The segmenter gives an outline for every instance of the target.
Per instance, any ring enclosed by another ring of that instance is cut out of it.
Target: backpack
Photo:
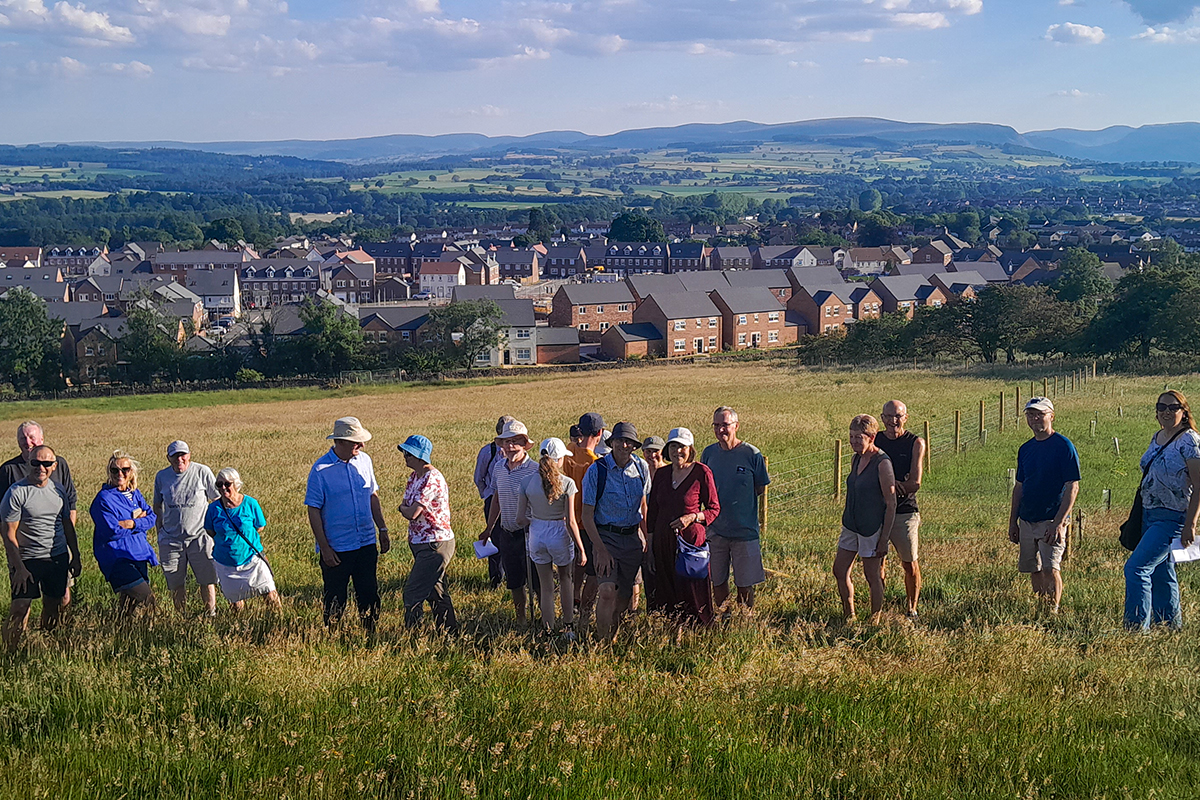
[[[597,468],[597,489],[594,507],[598,507],[606,487],[608,469],[595,467],[603,459],[599,459],[588,469]],[[644,484],[648,479],[648,466],[636,453],[630,456],[637,466],[639,476]]]

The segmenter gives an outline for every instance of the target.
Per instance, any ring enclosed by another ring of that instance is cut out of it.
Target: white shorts
[[[862,558],[880,557],[886,554],[888,541],[885,539],[881,541],[881,531],[877,531],[873,536],[863,536],[856,533],[843,526],[838,541],[838,548],[854,552]]]
[[[276,586],[271,571],[264,560],[256,556],[242,566],[229,566],[213,561],[222,593],[231,604],[275,592]]]
[[[575,559],[575,548],[573,540],[567,529],[565,520],[545,520],[531,519],[527,545],[529,558],[536,564],[552,564],[556,566],[565,566],[573,563]]]

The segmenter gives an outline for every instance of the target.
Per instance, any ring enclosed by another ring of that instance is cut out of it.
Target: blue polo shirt
[[[641,502],[650,492],[649,467],[636,455],[632,455],[630,461],[623,470],[618,467],[610,452],[592,464],[584,474],[582,492],[584,505],[594,505],[594,519],[597,525],[606,525],[624,528],[637,525],[642,521]],[[597,505],[598,469],[605,469],[607,473],[605,490]]]
[[[1028,522],[1040,522],[1054,519],[1062,502],[1066,484],[1081,480],[1079,456],[1070,440],[1056,432],[1044,440],[1030,439],[1018,449],[1016,481],[1022,485],[1022,496],[1018,509],[1019,518]]]
[[[372,461],[366,453],[360,452],[347,462],[338,459],[332,448],[315,462],[309,473],[304,505],[320,510],[325,534],[331,548],[336,552],[345,552],[376,544],[376,532],[371,510],[371,498],[379,489],[374,473]]]

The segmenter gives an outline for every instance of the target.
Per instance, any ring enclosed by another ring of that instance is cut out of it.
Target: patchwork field
[[[1150,409],[1162,387],[1196,389],[1195,378],[1102,378],[1057,397],[1059,428],[1076,442],[1082,458],[1085,529],[1065,569],[1064,612],[1057,618],[1040,617],[1006,536],[1008,470],[1028,432],[1017,420],[1014,389],[1026,398],[1036,373],[830,371],[744,365],[663,366],[501,383],[383,388],[374,393],[237,393],[2,407],[1,433],[30,415],[45,425],[48,442],[69,459],[80,491],[84,572],[67,625],[53,634],[31,633],[23,650],[0,660],[0,797],[503,797],[1192,798],[1200,785],[1198,569],[1180,569],[1186,627],[1181,633],[1130,637],[1120,629],[1123,553],[1114,530],[1138,480],[1137,460],[1155,426]],[[566,647],[517,630],[507,596],[487,589],[484,568],[466,555],[483,519],[470,477],[475,454],[502,412],[526,421],[534,438],[563,434],[583,410],[636,423],[643,436],[683,424],[711,442],[710,414],[721,403],[740,409],[743,437],[767,453],[775,476],[763,552],[773,575],[761,590],[757,614],[678,636],[666,622],[640,614],[623,629],[615,648]],[[264,539],[284,600],[283,615],[159,616],[121,625],[91,554],[86,510],[112,448],[123,447],[141,460],[146,487],[174,438],[187,439],[198,462],[238,468],[269,519]],[[884,622],[843,624],[830,570],[840,508],[832,500],[834,444],[855,412],[874,413],[892,396],[908,401],[913,429],[932,422],[935,456],[922,496],[922,561],[926,581],[919,625],[902,621],[899,565],[892,565]],[[397,547],[380,561],[385,603],[379,643],[368,649],[355,624],[330,634],[320,626],[320,578],[301,500],[309,464],[323,453],[333,418],[356,414],[375,435],[370,447]],[[411,563],[396,510],[407,473],[394,444],[419,431],[434,440],[434,461],[450,482],[459,555],[451,567],[452,592],[464,631],[457,637],[403,631],[399,594]],[[986,400],[986,445],[978,437],[979,400]],[[961,454],[953,451],[954,411],[961,412]],[[1102,510],[1102,489],[1113,490],[1113,513]],[[1006,394],[1004,429],[998,427],[1000,391]]]

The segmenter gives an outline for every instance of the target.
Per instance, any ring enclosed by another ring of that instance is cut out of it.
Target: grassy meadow
[[[186,401],[127,399],[5,407],[0,432],[31,416],[44,424],[48,442],[69,459],[80,493],[84,572],[66,625],[52,634],[31,631],[21,652],[0,659],[0,797],[570,798],[1193,798],[1200,792],[1199,627],[1200,568],[1180,568],[1186,628],[1134,637],[1120,630],[1123,555],[1114,533],[1139,477],[1137,460],[1155,427],[1151,407],[1167,378],[1102,378],[1057,399],[1059,429],[1075,441],[1083,462],[1084,533],[1065,568],[1064,613],[1041,617],[1006,537],[1008,470],[1028,433],[1014,406],[1015,373],[806,370],[763,364],[664,366],[483,384],[375,388],[360,391],[193,395]],[[740,409],[743,437],[767,453],[775,476],[763,552],[772,576],[760,590],[757,614],[677,636],[666,622],[640,614],[624,628],[615,647],[567,646],[518,631],[507,595],[487,589],[485,568],[468,555],[483,518],[470,477],[475,454],[503,412],[523,419],[535,439],[564,433],[582,411],[599,410],[608,422],[633,420],[644,437],[683,424],[711,442],[710,412],[721,403]],[[145,488],[173,438],[186,439],[199,463],[238,468],[269,519],[264,539],[284,600],[284,613],[177,617],[159,575],[154,581],[163,607],[155,618],[121,624],[91,554],[87,512],[109,452],[119,446],[141,459]],[[841,508],[832,501],[832,446],[856,412],[877,413],[891,396],[908,401],[912,429],[932,421],[935,457],[921,494],[924,588],[919,625],[903,622],[900,567],[891,564],[885,620],[843,624],[830,570]],[[397,547],[380,561],[384,609],[378,644],[367,648],[355,621],[330,634],[320,625],[320,578],[302,504],[307,468],[322,452],[334,417],[357,414],[376,437],[369,446]],[[457,637],[403,630],[399,593],[411,563],[397,506],[407,474],[395,444],[416,431],[434,440],[434,461],[450,482],[459,554],[451,568],[451,589],[463,629]],[[962,454],[950,447],[955,409],[962,412]],[[978,444],[978,402],[986,399],[987,445]],[[1008,398],[1003,431],[997,420],[999,391]],[[1100,508],[1104,488],[1113,489],[1114,512]],[[1172,387],[1189,391],[1191,378],[1171,378]],[[1025,398],[1033,373],[1021,373]]]

